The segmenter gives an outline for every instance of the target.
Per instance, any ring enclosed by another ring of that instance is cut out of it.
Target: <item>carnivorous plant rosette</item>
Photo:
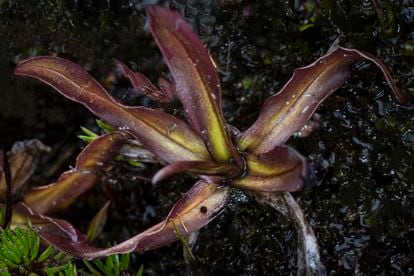
[[[183,121],[160,110],[139,106],[125,106],[113,99],[85,70],[69,61],[58,57],[41,56],[28,59],[17,66],[15,73],[36,78],[48,84],[65,96],[84,105],[97,116],[136,139],[149,151],[168,164],[153,177],[154,184],[178,172],[190,172],[200,179],[174,206],[164,221],[122,243],[106,249],[93,247],[87,243],[85,236],[65,221],[51,218],[26,206],[22,206],[26,215],[34,220],[43,221],[43,226],[37,230],[42,238],[54,246],[75,256],[88,259],[118,253],[150,250],[177,241],[176,229],[185,236],[198,230],[218,215],[225,206],[229,196],[229,186],[236,187],[254,195],[260,200],[282,200],[286,206],[280,210],[290,214],[289,203],[293,200],[288,193],[301,189],[307,180],[308,168],[304,157],[284,143],[310,120],[318,105],[345,82],[350,76],[350,66],[362,60],[369,60],[380,68],[397,99],[404,103],[406,99],[393,80],[389,71],[383,63],[371,55],[354,49],[338,48],[320,58],[310,65],[295,70],[294,74],[280,92],[266,100],[255,123],[246,130],[241,132],[226,124],[221,107],[221,97],[220,82],[214,65],[208,51],[191,28],[178,13],[158,6],[151,6],[147,8],[149,29],[161,51],[172,75],[173,83],[162,79],[158,88],[141,74],[133,72],[120,62],[118,66],[137,88],[156,100],[167,101],[175,95],[182,103],[188,122]]]

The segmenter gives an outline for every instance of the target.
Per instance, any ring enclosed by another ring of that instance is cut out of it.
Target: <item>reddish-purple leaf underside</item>
[[[157,248],[168,244],[178,239],[176,232],[177,228],[182,236],[186,236],[202,227],[215,218],[226,205],[228,198],[228,187],[221,187],[213,183],[208,183],[200,180],[182,199],[178,201],[171,211],[166,220],[119,244],[108,248],[98,248],[91,245],[87,242],[86,236],[69,223],[63,220],[52,218],[35,212],[23,203],[15,205],[15,215],[21,223],[24,223],[23,218],[30,220],[34,228],[45,241],[58,249],[77,257],[87,259],[91,259],[103,256],[134,251],[142,252]]]
[[[324,56],[308,66],[296,69],[292,77],[282,89],[281,91],[265,101],[258,118],[252,126],[241,134],[238,140],[238,148],[244,151],[255,153],[263,153],[268,151],[278,145],[282,144],[305,124],[309,120],[316,109],[325,99],[342,85],[350,76],[350,66],[364,59],[372,62],[381,69],[388,83],[397,99],[403,103],[407,103],[407,98],[398,87],[393,79],[389,70],[380,60],[366,53],[352,49],[339,48]]]

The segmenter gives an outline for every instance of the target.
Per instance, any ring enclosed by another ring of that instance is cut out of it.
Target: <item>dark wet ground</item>
[[[322,259],[330,274],[365,274],[408,275],[414,273],[414,155],[414,106],[399,106],[392,97],[379,70],[364,62],[355,71],[354,77],[324,103],[318,111],[322,118],[320,130],[305,139],[293,138],[288,142],[310,159],[316,174],[315,186],[307,191],[295,193],[313,226],[320,244]],[[245,130],[256,117],[262,101],[280,89],[290,77],[294,68],[308,64],[326,52],[334,43],[367,51],[383,59],[410,96],[414,95],[414,1],[224,1],[177,1],[172,2],[189,20],[210,48],[219,68],[222,80],[225,114],[231,124]],[[17,61],[34,55],[56,55],[67,58],[83,66],[112,92],[128,103],[142,103],[147,101],[136,96],[124,79],[115,80],[114,58],[126,62],[134,69],[146,73],[153,80],[167,71],[151,38],[144,30],[144,5],[158,1],[57,1],[14,1],[0,0],[0,140],[6,148],[15,140],[38,138],[53,148],[52,154],[46,156],[33,184],[43,184],[54,179],[71,163],[83,144],[76,138],[80,125],[94,127],[94,117],[82,107],[65,99],[48,87],[35,81],[13,77],[12,71]],[[225,272],[229,274],[286,274],[295,271],[296,253],[296,235],[290,224],[272,209],[263,207],[239,191],[234,191],[232,203],[222,215],[202,231],[194,253],[208,273]],[[117,203],[111,212],[111,218],[100,243],[119,241],[149,226],[163,217],[174,202],[194,182],[188,177],[176,177],[173,181],[154,191],[147,183],[132,179],[133,171],[126,173],[113,172],[106,187]],[[181,274],[185,271],[180,243],[135,257],[136,266],[143,263],[147,274]],[[71,211],[71,218],[80,213],[78,225],[85,224],[104,200],[100,187],[88,194]],[[149,167],[136,173],[149,176],[156,168]]]

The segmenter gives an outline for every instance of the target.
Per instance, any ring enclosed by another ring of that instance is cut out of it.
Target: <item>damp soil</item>
[[[83,0],[17,1],[0,0],[0,139],[3,148],[9,148],[14,141],[37,138],[52,148],[51,152],[43,157],[42,163],[30,185],[42,185],[53,181],[74,162],[76,155],[85,144],[77,138],[83,125],[97,131],[94,117],[83,107],[64,98],[47,86],[33,80],[13,77],[13,69],[18,61],[35,55],[55,55],[70,59],[85,68],[115,96],[131,105],[154,105],[151,101],[137,94],[115,69],[114,59],[120,60],[154,80],[168,74],[160,54],[145,27],[144,5],[158,3],[176,8],[185,16],[210,49],[218,68],[222,82],[225,115],[229,123],[243,130],[254,121],[264,100],[278,91],[290,77],[294,69],[308,64],[336,45],[360,49],[376,55],[385,62],[410,96],[414,95],[414,2],[377,0],[367,1],[244,1],[240,0],[204,1],[179,0],[175,1],[138,0],[104,1]],[[356,274],[409,275],[414,273],[414,105],[401,106],[393,99],[380,71],[367,62],[355,67],[352,78],[317,109],[322,119],[319,129],[306,138],[292,138],[287,142],[308,158],[315,174],[313,185],[306,190],[294,194],[310,220],[320,245],[322,259],[330,275]],[[296,235],[292,225],[273,209],[262,206],[240,191],[234,189],[230,206],[212,223],[201,230],[194,253],[204,274],[252,275],[291,274],[296,270]],[[104,246],[127,238],[164,218],[172,204],[195,182],[190,176],[179,176],[155,190],[149,183],[133,176],[150,176],[158,167],[149,165],[141,168],[133,168],[120,163],[95,189],[84,196],[68,211],[59,214],[83,229],[108,196],[113,200],[108,223],[97,243]],[[133,264],[137,268],[143,263],[146,275],[180,275],[186,272],[180,242],[143,254],[133,254]]]

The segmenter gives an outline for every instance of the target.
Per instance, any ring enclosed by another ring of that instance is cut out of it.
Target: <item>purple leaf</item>
[[[231,178],[236,177],[240,175],[240,170],[238,166],[232,165],[225,163],[217,163],[210,161],[181,161],[166,166],[161,169],[154,175],[152,181],[154,185],[166,179],[171,176],[182,172],[186,172],[194,174],[204,175],[208,175],[221,176]]]
[[[134,88],[139,91],[157,101],[162,102],[170,102],[172,99],[170,94],[166,94],[162,92],[154,85],[153,85],[151,81],[142,74],[137,72],[134,72],[128,68],[125,64],[119,61],[116,61],[117,66],[124,76],[128,78],[131,82]]]
[[[15,74],[29,76],[40,80],[52,86],[62,94],[71,99],[84,105],[95,114],[100,117],[113,126],[129,132],[133,135],[149,150],[163,159],[168,162],[172,162],[188,160],[206,160],[210,159],[209,153],[200,137],[184,122],[170,115],[157,110],[141,107],[127,107],[120,104],[113,100],[101,85],[100,85],[81,67],[71,62],[61,58],[53,57],[35,57],[20,63],[15,70]]]
[[[175,230],[178,229],[181,235],[186,236],[204,226],[217,216],[226,205],[228,198],[229,187],[220,187],[216,184],[199,181],[173,208],[166,220],[127,240],[115,246],[107,248],[98,248],[90,245],[87,241],[86,236],[69,223],[60,219],[56,219],[37,213],[30,209],[27,205],[20,203],[15,206],[15,220],[24,223],[24,218],[31,221],[34,228],[43,240],[60,250],[79,258],[89,259],[121,253],[127,253],[135,250],[141,252],[147,251],[153,249],[172,243],[178,239]]]
[[[388,83],[397,99],[404,104],[407,100],[406,97],[397,86],[388,69],[380,60],[368,54],[353,49],[339,48],[320,58],[315,62],[308,66],[296,69],[292,77],[280,92],[266,100],[262,107],[260,115],[254,124],[240,135],[238,142],[239,149],[245,151],[258,154],[268,151],[278,145],[282,144],[294,133],[298,131],[309,120],[316,109],[325,99],[342,85],[350,76],[350,66],[361,60],[369,60],[379,67],[382,71]]]
[[[232,143],[227,131],[221,108],[221,100],[220,83],[214,66],[207,49],[203,45],[191,28],[177,12],[165,9],[158,6],[150,6],[147,10],[149,25],[150,30],[156,41],[173,76],[176,86],[175,93],[182,103],[187,114],[190,124],[195,130],[205,141],[211,154],[217,162],[227,162],[234,158],[240,165],[241,161]]]
[[[32,209],[36,212],[43,213],[51,213],[56,211],[65,207],[78,197],[95,185],[97,174],[108,168],[109,164],[119,153],[121,147],[130,137],[123,133],[113,132],[99,137],[93,141],[78,155],[75,168],[62,174],[55,183],[43,186],[33,188],[24,195],[24,202]]]

